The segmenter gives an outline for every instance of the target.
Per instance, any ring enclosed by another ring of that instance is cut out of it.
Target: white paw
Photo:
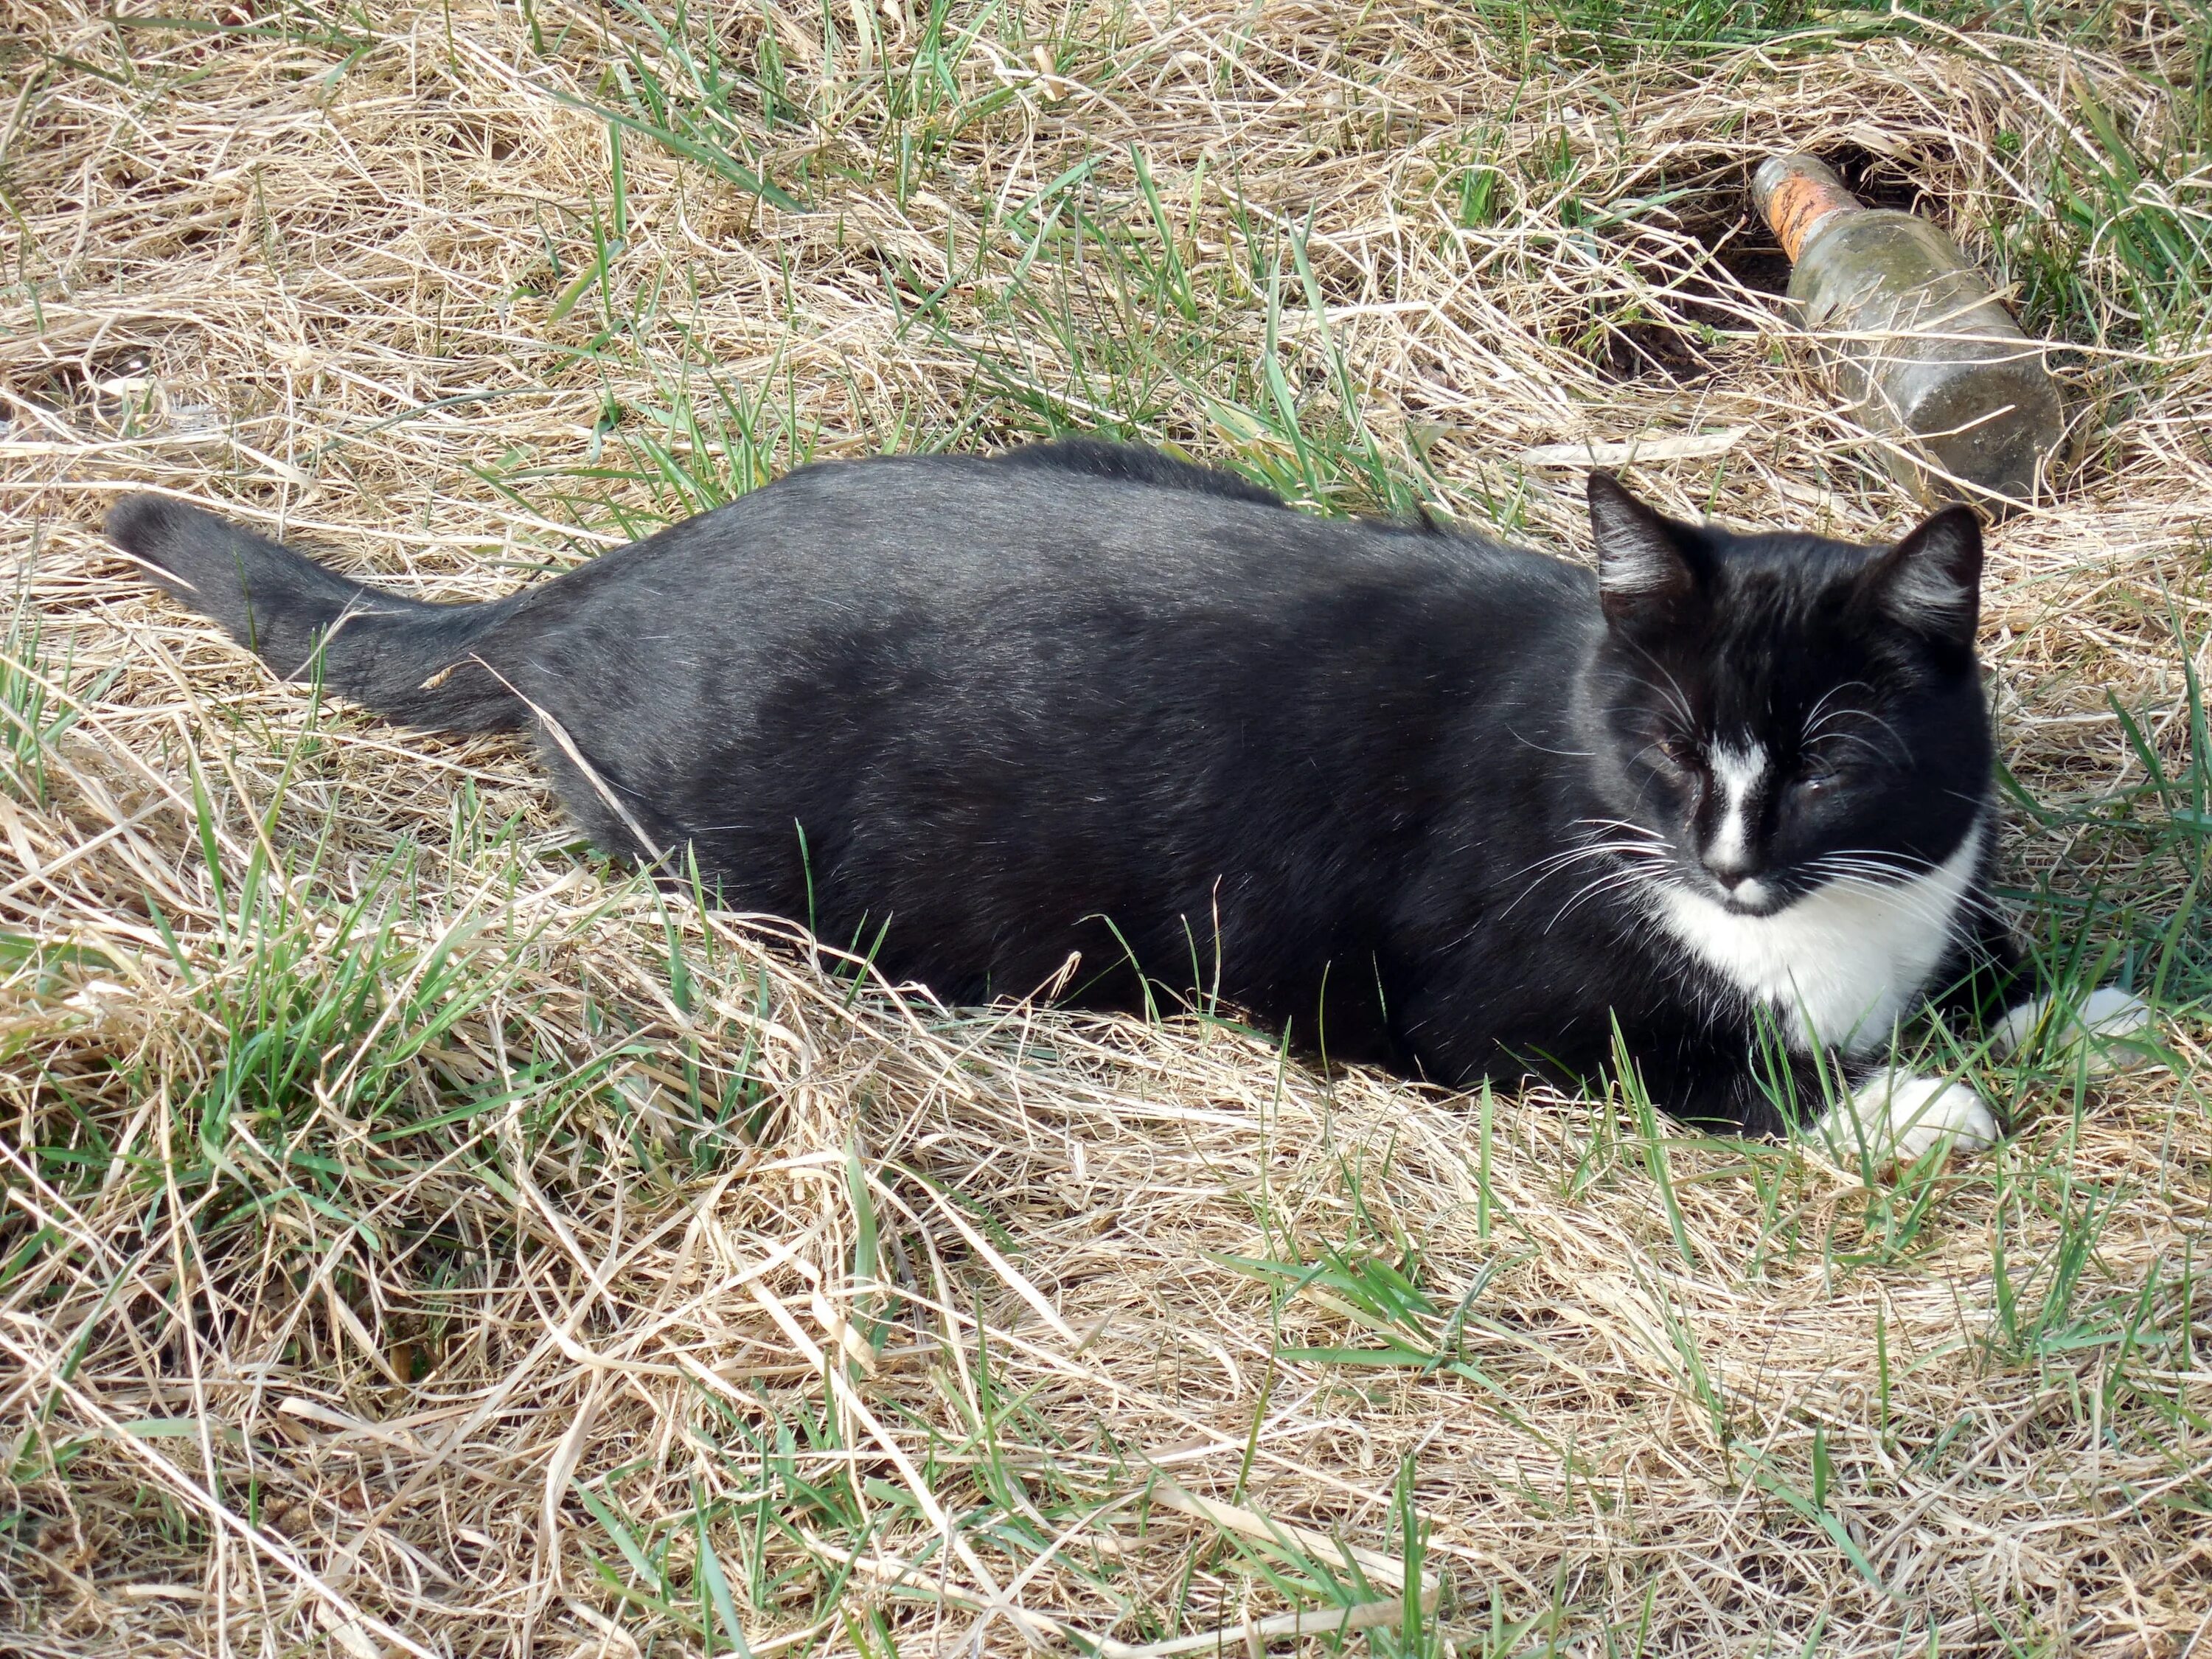
[[[1992,1050],[2001,1057],[2010,1057],[2033,1044],[2040,1046],[2053,1060],[2084,1056],[2091,1073],[2112,1072],[2135,1062],[2136,1057],[2114,1042],[2138,1035],[2155,1024],[2152,1010],[2141,999],[2114,986],[2093,990],[2073,1008],[2051,997],[2037,997],[2018,1006],[2007,1013],[1990,1032]]]
[[[1837,1152],[1850,1158],[1864,1151],[1880,1161],[1909,1165],[1941,1142],[1959,1152],[1978,1152],[1996,1143],[2001,1129],[1991,1109],[1966,1084],[1938,1078],[1923,1078],[1899,1069],[1885,1068],[1856,1090],[1844,1106],[1824,1118],[1821,1127]]]

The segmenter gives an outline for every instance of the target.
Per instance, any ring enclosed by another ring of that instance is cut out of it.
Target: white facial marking
[[[1650,889],[1656,918],[1681,945],[1750,999],[1778,1012],[1785,1041],[1802,1052],[1819,1042],[1862,1054],[1885,1042],[1942,961],[1973,883],[1988,831],[1987,819],[1979,819],[1949,857],[1936,868],[1892,884],[1856,878],[1831,881],[1770,915],[1747,915],[1677,882],[1655,884]]]
[[[1752,803],[1767,770],[1767,757],[1762,746],[1753,743],[1741,746],[1717,743],[1711,752],[1712,772],[1722,798],[1721,822],[1709,851],[1709,857],[1724,866],[1740,863],[1747,851]]]
[[[1863,1152],[1880,1163],[1911,1164],[1940,1142],[1948,1141],[1955,1152],[1978,1152],[1995,1144],[2001,1132],[1994,1113],[1972,1089],[1962,1082],[1918,1076],[1899,1068],[1883,1068],[1815,1125],[1815,1133],[1836,1156],[1850,1161]]]

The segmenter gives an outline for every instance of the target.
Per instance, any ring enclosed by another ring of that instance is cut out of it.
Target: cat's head
[[[1588,681],[1598,777],[1615,821],[1600,833],[1617,837],[1644,871],[1746,915],[1771,914],[1829,883],[1893,882],[1929,871],[1956,854],[1989,805],[1993,755],[1974,646],[1983,550],[1977,516],[1963,506],[1939,511],[1897,544],[1872,549],[1802,534],[1739,535],[1670,520],[1635,498],[1608,474],[1593,473],[1589,486],[1606,627]]]

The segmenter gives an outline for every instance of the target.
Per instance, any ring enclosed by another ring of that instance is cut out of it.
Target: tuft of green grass
[[[78,674],[74,665],[74,636],[57,660],[46,647],[45,617],[20,596],[9,612],[4,634],[0,634],[0,764],[8,788],[30,806],[42,806],[49,798],[49,759],[60,738],[84,717],[88,705],[102,696],[121,677],[120,668],[111,668],[88,677]]]
[[[2040,162],[2040,210],[1994,227],[2001,270],[2020,283],[2024,320],[2033,331],[2103,346],[2183,345],[2201,338],[2212,292],[2212,110],[2201,90],[2212,67],[2212,19],[2200,5],[2185,12],[2193,34],[2195,95],[2175,102],[2176,119],[2150,126],[2134,123],[2109,106],[2090,78],[2069,75],[2066,86],[2071,118]],[[2033,168],[2038,162],[2023,154],[2014,165]]]

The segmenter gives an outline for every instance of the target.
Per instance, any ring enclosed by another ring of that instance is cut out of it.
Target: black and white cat
[[[146,495],[124,500],[108,521],[112,541],[289,677],[311,678],[398,720],[447,731],[532,727],[565,804],[603,846],[653,860],[690,854],[726,905],[796,919],[960,1004],[1054,986],[1090,1005],[1138,1005],[1154,988],[1215,994],[1335,1056],[1370,1056],[1442,1081],[1589,1077],[1625,1049],[1657,1103],[1679,1115],[1767,1133],[1823,1119],[1886,1156],[1992,1142],[1997,1118],[1968,1085],[1885,1065],[1896,1026],[1927,996],[2008,988],[2019,959],[1990,900],[1993,752],[1974,647],[1982,550],[1976,518],[1953,507],[1876,550],[1796,534],[1741,536],[1663,518],[1601,473],[1589,483],[1599,570],[1456,534],[1309,517],[1243,481],[1144,451],[1076,441],[982,458],[902,458],[819,465],[498,602],[434,606],[362,585],[192,507]],[[2106,990],[2078,1016],[2102,1031],[2134,1029],[2142,1006]],[[2046,1012],[2028,1001],[1993,1034],[2016,1043]]]

